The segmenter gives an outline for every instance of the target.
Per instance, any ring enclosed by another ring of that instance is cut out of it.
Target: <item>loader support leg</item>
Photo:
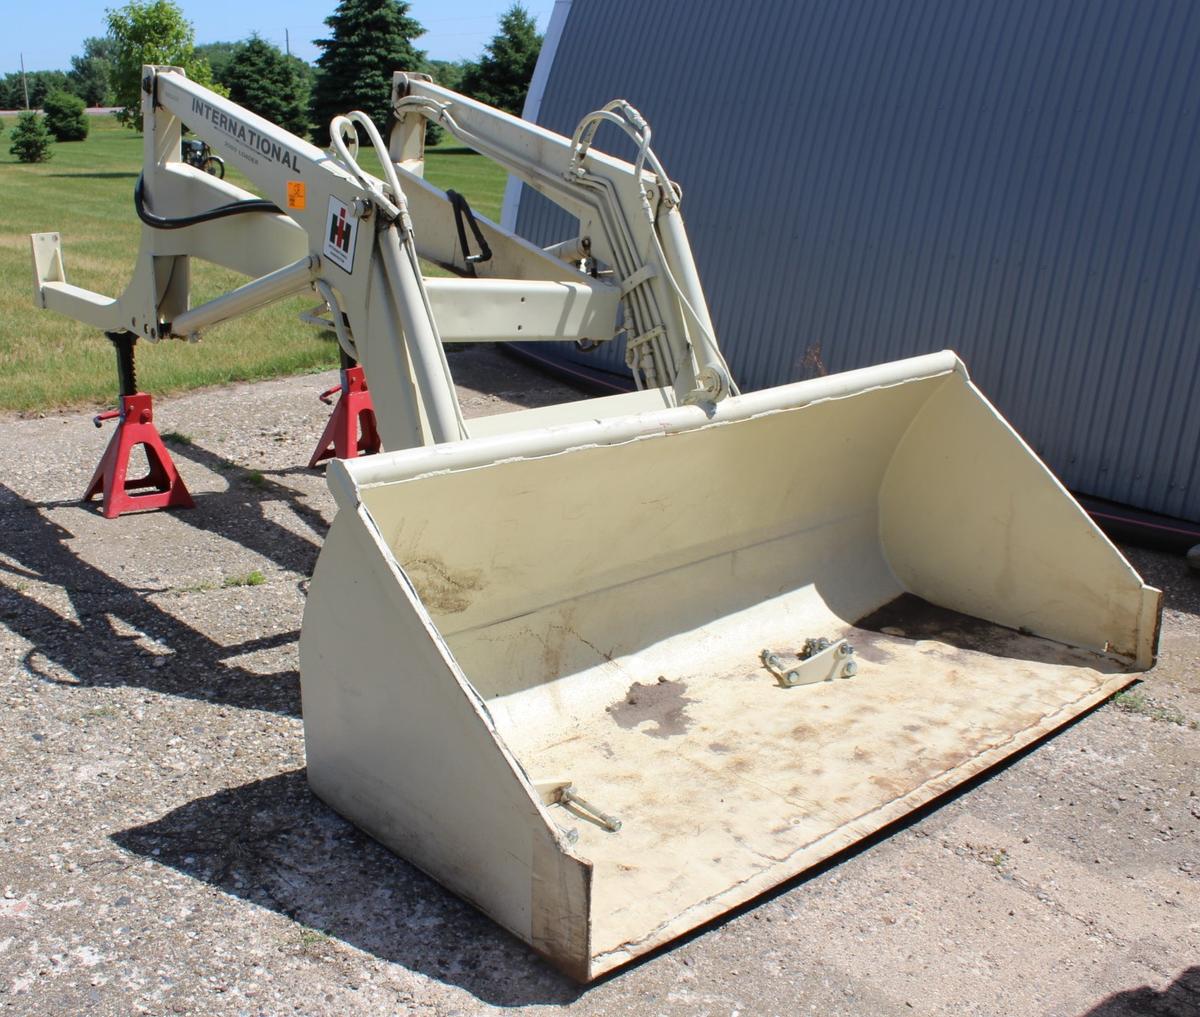
[[[321,399],[327,403],[335,393],[340,393],[337,403],[309,462],[309,467],[314,468],[327,458],[346,459],[379,452],[381,444],[371,397],[362,367],[343,352],[340,384],[321,394]]]
[[[82,499],[86,502],[102,494],[102,513],[107,518],[114,518],[126,512],[172,507],[193,508],[194,503],[153,422],[152,396],[137,391],[134,352],[137,336],[129,332],[106,333],[116,349],[120,395],[119,409],[97,415],[93,421],[98,428],[105,419],[119,418],[118,425]],[[138,446],[143,447],[148,463],[148,473],[140,478],[128,479],[129,454]]]

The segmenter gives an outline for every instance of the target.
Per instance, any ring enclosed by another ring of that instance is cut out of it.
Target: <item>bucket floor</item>
[[[758,662],[762,645],[744,646],[706,672],[649,675],[632,660],[626,694],[581,717],[576,711],[552,739],[525,728],[501,732],[532,778],[569,778],[580,796],[623,822],[619,832],[610,832],[571,806],[553,806],[550,813],[563,828],[578,830],[577,854],[595,865],[592,895],[594,969],[598,974],[727,910],[863,838],[1060,726],[1133,680],[1121,661],[1023,634],[938,608],[907,595],[839,633],[856,646],[856,677],[785,689]],[[794,632],[772,648],[794,649]],[[561,682],[589,682],[586,670]]]

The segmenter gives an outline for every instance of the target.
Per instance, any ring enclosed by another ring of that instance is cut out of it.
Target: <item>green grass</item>
[[[263,585],[266,581],[264,574],[258,570],[254,570],[243,575],[228,576],[224,580],[222,584],[224,588],[256,586]]]
[[[131,278],[141,231],[132,206],[132,190],[142,162],[142,138],[106,117],[89,117],[90,135],[87,141],[55,144],[50,162],[24,166],[8,153],[15,118],[7,117],[0,138],[0,366],[6,381],[0,389],[0,410],[38,410],[55,407],[108,405],[116,401],[115,357],[111,346],[98,331],[60,315],[34,309],[28,233],[60,231],[68,281],[110,295],[120,295]],[[337,347],[332,338],[298,321],[297,315],[317,302],[308,295],[287,300],[209,331],[201,343],[168,342],[138,344],[138,387],[157,395],[211,385],[320,370],[337,365]],[[448,141],[427,153],[427,177],[440,187],[460,189],[479,213],[497,218],[505,184],[504,172],[487,160]],[[193,261],[192,304],[198,304],[240,285],[246,279],[217,266]],[[252,190],[245,178],[231,171],[229,179]],[[374,169],[373,158],[364,157],[363,166]]]
[[[1154,702],[1141,692],[1126,690],[1113,697],[1112,703],[1116,708],[1125,712],[1145,716],[1154,720],[1196,730],[1200,729],[1200,723],[1190,720],[1179,710],[1171,706],[1162,705]]]

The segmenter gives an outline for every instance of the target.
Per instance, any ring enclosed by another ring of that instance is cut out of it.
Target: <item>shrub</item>
[[[13,131],[10,153],[16,156],[22,163],[33,163],[46,161],[51,158],[51,137],[46,127],[43,117],[36,113],[27,111],[19,115],[17,124]]]
[[[46,126],[57,141],[81,141],[87,137],[89,127],[83,99],[64,91],[56,91],[47,96],[43,104]]]

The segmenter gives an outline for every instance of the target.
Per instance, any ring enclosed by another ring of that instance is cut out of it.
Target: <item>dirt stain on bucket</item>
[[[657,738],[666,738],[684,733],[690,725],[685,706],[694,701],[685,696],[686,685],[679,681],[671,681],[660,675],[656,683],[633,683],[622,700],[609,706],[607,710],[619,726],[626,729],[636,728],[645,722],[653,722],[654,726],[643,729],[645,733]]]
[[[466,610],[472,602],[474,593],[483,588],[482,570],[451,570],[442,561],[431,558],[419,558],[403,562],[403,566],[424,605],[434,614],[455,614]]]

